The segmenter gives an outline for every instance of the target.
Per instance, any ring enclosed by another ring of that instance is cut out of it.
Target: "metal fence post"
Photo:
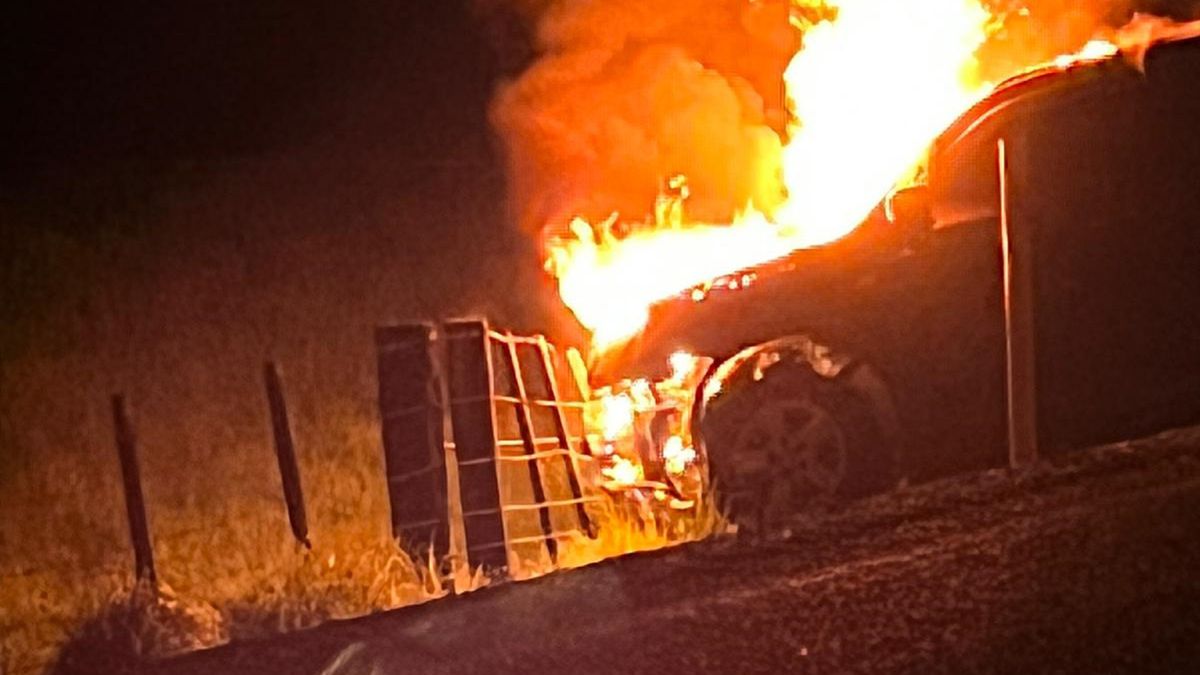
[[[148,580],[153,586],[157,579],[141,481],[136,445],[136,436],[128,413],[124,396],[116,393],[112,398],[112,405],[116,443],[121,467],[127,517],[134,554],[135,574],[138,580]]]
[[[464,531],[468,558],[471,563],[497,569],[506,568],[508,563],[507,538],[501,504],[496,456],[496,430],[493,369],[488,324],[481,319],[445,322],[442,331],[446,344],[449,403],[460,484]]]
[[[309,538],[305,504],[294,442],[280,376],[275,363],[268,361],[264,366],[264,374],[269,410],[277,457],[290,527],[295,539],[308,548],[312,548]]]
[[[433,364],[432,345],[433,327],[426,323],[378,327],[375,334],[378,365],[379,404],[393,535],[415,548],[414,553],[435,550],[449,550],[449,526],[443,436],[443,406]]]
[[[1038,457],[1036,375],[1034,318],[1034,257],[1032,247],[1033,234],[1030,222],[1014,222],[1014,204],[1019,205],[1019,193],[1016,200],[1012,170],[1012,150],[1004,138],[997,141],[997,157],[999,173],[1000,229],[1003,269],[1003,287],[1006,339],[1006,373],[1008,420],[1009,462],[1012,468],[1026,467],[1036,462]]]

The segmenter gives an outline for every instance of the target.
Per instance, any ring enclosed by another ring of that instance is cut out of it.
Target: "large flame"
[[[794,250],[833,241],[852,230],[896,181],[909,172],[930,140],[984,90],[974,76],[974,53],[983,41],[990,14],[975,0],[932,0],[905,4],[894,0],[836,0],[827,3],[836,18],[813,25],[785,72],[784,81],[794,122],[782,156],[783,204],[770,215],[748,210],[730,225],[684,224],[680,212],[669,212],[619,238],[608,233],[613,222],[592,225],[579,218],[571,223],[569,236],[548,240],[548,269],[558,278],[561,297],[593,336],[593,345],[601,351],[634,335],[644,326],[651,304],[717,277],[785,255]]]
[[[782,75],[792,120],[780,159],[781,175],[763,180],[778,180],[779,204],[765,213],[748,208],[730,224],[688,223],[681,207],[688,190],[684,177],[671,177],[650,221],[639,224],[618,223],[618,214],[598,225],[576,217],[566,233],[547,238],[547,269],[557,278],[561,297],[592,336],[593,348],[599,353],[632,337],[644,327],[652,304],[720,277],[787,255],[793,251],[838,240],[858,226],[889,190],[914,174],[930,142],[963,111],[988,93],[992,86],[979,78],[976,54],[997,22],[978,0],[826,0],[831,17],[806,27],[802,45]],[[1093,41],[1077,54],[1054,62],[1063,68],[1079,60],[1109,56],[1116,48],[1108,42]]]
[[[983,44],[990,15],[976,0],[928,0],[924,2],[898,2],[886,0],[837,0],[837,19],[816,25],[804,36],[804,45],[784,74],[797,123],[791,140],[783,150],[783,171],[789,199],[775,215],[777,222],[794,224],[809,235],[804,243],[820,243],[841,237],[861,222],[881,197],[910,170],[931,140],[984,92],[976,75],[975,52]]]

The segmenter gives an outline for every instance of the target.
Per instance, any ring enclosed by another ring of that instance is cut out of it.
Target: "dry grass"
[[[498,174],[470,174],[430,169],[406,190],[397,190],[387,156],[369,167],[314,151],[312,156],[215,167],[102,169],[94,179],[73,176],[0,202],[0,673],[40,673],[72,638],[77,650],[121,641],[92,639],[123,630],[135,652],[154,653],[281,631],[416,602],[445,593],[428,560],[414,565],[390,539],[377,412],[372,329],[377,324],[413,318],[482,314],[517,332],[554,329],[536,253],[526,236],[503,227],[503,184]],[[135,598],[108,398],[117,391],[127,394],[138,439],[159,576],[170,592],[166,608]],[[296,438],[314,548],[307,552],[290,538],[271,441],[260,369],[266,357],[279,362]],[[601,539],[564,546],[564,566],[575,566],[621,551],[649,548],[688,538],[666,527],[613,518]],[[465,570],[455,582],[462,590],[482,581]],[[156,632],[160,625],[192,628]]]
[[[447,591],[429,566],[412,561],[387,534],[385,505],[367,496],[355,518],[337,513],[320,499],[313,499],[313,550],[307,550],[290,539],[280,501],[247,499],[225,503],[218,511],[198,503],[178,509],[150,508],[161,587],[156,602],[148,602],[146,590],[133,588],[124,530],[102,518],[88,522],[89,516],[109,514],[89,512],[80,500],[62,499],[36,519],[5,518],[0,528],[6,541],[14,542],[0,566],[0,632],[3,636],[3,673],[37,672],[56,659],[64,644],[69,645],[65,658],[76,663],[95,663],[100,654],[109,657],[156,656],[218,644],[226,640],[260,636],[314,625],[328,619],[361,615],[438,597]],[[347,474],[347,467],[328,466],[323,473]],[[369,483],[378,481],[361,468],[358,480]]]
[[[116,469],[104,470],[72,457],[41,463],[8,493],[7,507],[34,504],[41,508],[31,517],[15,509],[0,521],[0,627],[3,673],[37,673],[52,664],[109,668],[123,659],[163,655],[311,626],[329,619],[356,616],[435,598],[452,591],[439,575],[443,565],[432,558],[413,562],[389,536],[377,421],[345,415],[330,426],[341,430],[332,436],[300,437],[302,477],[308,494],[313,546],[309,551],[291,539],[268,440],[237,449],[231,463],[212,457],[226,491],[166,500],[149,473],[150,516],[161,586],[158,596],[134,587]],[[628,552],[653,549],[700,538],[725,528],[723,518],[704,502],[696,511],[654,513],[634,507],[628,500],[609,497],[588,505],[598,538],[570,537],[561,543],[558,565],[551,565],[541,546],[522,559],[513,576],[528,579],[561,568],[574,568]],[[479,570],[458,570],[457,591],[469,591],[485,583]],[[515,479],[508,487],[509,499],[529,498]],[[546,476],[557,477],[562,464],[542,468]],[[570,519],[556,515],[560,526],[569,527]],[[98,464],[116,461],[106,452]]]
[[[484,176],[473,183],[473,199],[461,199],[462,175],[434,170],[398,192],[390,157],[330,156],[328,147],[303,156],[207,167],[102,167],[93,175],[73,176],[0,199],[0,610],[0,672],[36,673],[92,618],[108,616],[131,597],[130,555],[107,397],[123,391],[131,402],[160,577],[184,605],[217,609],[225,632],[236,639],[419,601],[439,593],[390,540],[375,396],[372,327],[388,321],[485,311],[515,327],[532,323],[521,288],[539,273],[520,236],[500,226],[501,182]],[[280,362],[298,448],[314,548],[310,553],[290,539],[266,415],[260,367],[267,357]]]
[[[331,513],[330,505],[317,498],[312,551],[290,540],[280,503],[246,501],[227,505],[218,515],[197,505],[178,511],[155,511],[152,516],[161,586],[156,593],[132,583],[122,530],[111,523],[85,522],[83,478],[60,466],[57,484],[64,487],[56,509],[37,522],[6,519],[1,527],[6,541],[23,542],[25,553],[37,548],[41,559],[35,567],[20,567],[17,556],[7,555],[1,568],[3,673],[35,673],[56,662],[71,672],[108,672],[135,658],[161,656],[315,625],[329,619],[357,616],[443,596],[452,590],[440,576],[440,560],[412,560],[388,536],[383,502],[369,499],[355,515]],[[618,499],[604,499],[588,508],[599,534],[594,540],[581,535],[563,540],[557,567],[542,555],[523,561],[515,576],[528,579],[561,568],[574,568],[628,552],[654,549],[701,538],[725,528],[722,517],[706,505],[694,511],[647,514]],[[469,591],[485,583],[479,569],[458,579],[458,591]],[[309,474],[333,473],[345,477],[350,469],[344,466],[310,467]],[[77,533],[69,542],[53,535],[64,530]],[[361,475],[356,480],[373,484],[377,476]],[[107,539],[105,548],[94,539]]]
[[[698,540],[730,531],[730,524],[724,515],[717,510],[713,499],[704,499],[694,509],[679,511],[666,509],[656,512],[641,511],[618,499],[611,498],[598,502],[590,511],[598,536],[592,539],[580,535],[566,540],[560,547],[558,568],[567,569],[579,567],[627,553],[653,550]]]

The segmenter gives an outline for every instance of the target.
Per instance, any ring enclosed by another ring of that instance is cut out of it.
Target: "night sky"
[[[176,0],[169,2],[25,2],[6,6],[0,45],[0,87],[4,92],[4,122],[0,127],[0,180],[25,180],[41,166],[75,166],[131,159],[163,161],[216,159],[285,152],[320,139],[338,139],[375,147],[382,143],[401,153],[478,156],[489,143],[485,110],[498,75],[520,68],[522,56],[511,49],[520,40],[503,39],[508,49],[497,51],[497,21],[482,21],[468,0],[375,1],[371,0],[258,0],[251,2]],[[1160,0],[1134,3],[1138,8],[1162,11],[1194,6],[1193,0]],[[475,5],[495,8],[503,5],[494,2]]]
[[[513,327],[541,322],[524,318],[544,280],[531,237],[510,226],[505,207],[505,178],[497,142],[488,122],[488,106],[499,79],[521,65],[495,49],[496,22],[482,19],[467,1],[296,0],[131,2],[27,3],[20,11],[6,6],[0,43],[0,86],[5,99],[0,127],[0,366],[0,385],[32,357],[74,355],[96,362],[95,352],[135,354],[140,365],[154,349],[174,349],[201,364],[231,353],[207,344],[168,347],[182,330],[178,313],[197,310],[188,332],[207,331],[259,360],[263,342],[291,336],[330,344],[344,335],[358,349],[369,347],[370,328],[379,322],[475,313],[506,317]],[[370,354],[329,349],[359,369],[347,379],[369,372]],[[348,369],[331,361],[321,366],[329,373]]]
[[[487,134],[485,114],[496,64],[465,3],[291,0],[132,2],[113,3],[28,3],[24,11],[7,8],[0,66],[6,113],[0,144],[4,173],[10,180],[37,167],[91,164],[130,159],[163,161],[216,159],[287,151],[324,137],[391,146],[398,152],[477,153]]]
[[[30,165],[76,164],[130,158],[166,160],[220,158],[286,150],[322,137],[357,137],[360,142],[395,144],[395,150],[427,153],[487,142],[486,106],[498,74],[520,67],[520,55],[497,53],[495,22],[484,25],[467,0],[372,1],[286,0],[174,0],[170,2],[24,2],[6,5],[0,48],[0,86],[4,93],[4,122],[0,127],[0,165],[6,178],[28,174]],[[1159,0],[1132,4],[1161,12],[1194,6],[1193,0]]]

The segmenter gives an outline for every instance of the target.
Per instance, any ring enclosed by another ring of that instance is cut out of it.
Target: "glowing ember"
[[[642,480],[643,476],[643,470],[642,466],[628,459],[618,456],[614,460],[610,465],[601,469],[602,474],[608,478],[618,486],[627,486],[632,485]]]
[[[665,468],[668,473],[677,475],[684,473],[687,469],[696,459],[696,453],[693,447],[685,447],[683,439],[679,436],[675,435],[670,437],[664,445],[662,452]]]
[[[1078,53],[1071,55],[1060,55],[1054,61],[1054,66],[1064,68],[1080,62],[1092,61],[1110,57],[1118,53],[1118,46],[1109,41],[1097,39],[1088,42]]]
[[[634,406],[632,398],[624,393],[617,395],[606,395],[601,398],[601,410],[597,426],[601,429],[602,437],[607,444],[619,439],[631,431],[634,420]]]
[[[602,486],[610,491],[647,490],[660,501],[671,499],[676,508],[685,508],[700,496],[701,481],[696,450],[691,446],[690,417],[695,389],[711,364],[711,359],[678,351],[669,358],[672,375],[654,383],[644,379],[629,380],[595,389],[584,410],[585,431],[590,446],[596,450],[601,474],[605,480]]]
[[[671,368],[671,375],[668,381],[673,382],[682,382],[696,371],[700,358],[690,353],[682,351],[678,351],[670,355],[669,360],[669,364]]]

